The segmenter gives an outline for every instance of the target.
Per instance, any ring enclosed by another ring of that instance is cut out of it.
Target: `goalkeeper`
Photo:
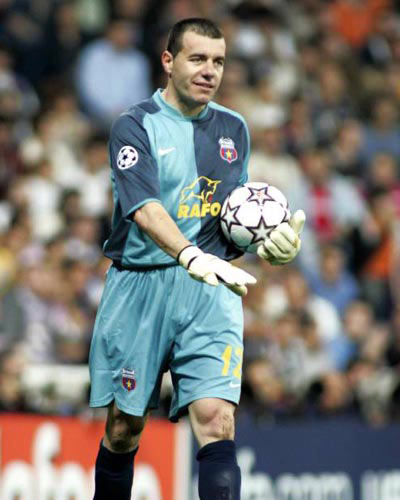
[[[246,124],[240,115],[211,101],[221,82],[225,59],[225,43],[222,33],[213,22],[203,19],[187,19],[177,23],[170,32],[167,48],[162,55],[162,64],[168,78],[167,87],[121,115],[113,125],[110,140],[111,175],[114,199],[112,232],[104,247],[104,252],[113,262],[107,274],[103,296],[98,310],[90,354],[91,393],[90,406],[109,408],[105,432],[96,461],[94,500],[127,500],[131,498],[134,459],[146,420],[152,408],[157,407],[163,371],[171,370],[174,390],[169,419],[175,421],[188,412],[193,431],[199,445],[199,495],[201,500],[240,499],[240,470],[237,464],[234,440],[234,411],[240,397],[243,323],[241,297],[256,280],[248,273],[230,264],[240,253],[225,240],[219,226],[219,211],[224,200],[231,191],[247,180],[247,162],[249,155],[249,137]],[[304,220],[304,212],[297,211],[290,223],[278,226],[259,249],[259,255],[274,264],[289,263],[301,249],[299,236]]]

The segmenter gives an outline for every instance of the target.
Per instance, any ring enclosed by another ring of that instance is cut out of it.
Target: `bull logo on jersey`
[[[135,370],[125,369],[126,368],[122,369],[122,384],[125,389],[129,391],[135,390],[136,386]]]
[[[178,210],[178,218],[206,217],[207,213],[217,217],[221,209],[221,204],[218,202],[212,202],[213,197],[216,192],[218,184],[221,183],[221,180],[214,180],[204,176],[201,176],[196,179],[188,186],[184,187],[181,191],[180,202]]]
[[[190,185],[186,187],[181,191],[181,195],[180,202],[183,203],[193,198],[199,199],[204,203],[211,201],[213,196],[216,193],[217,185],[222,181],[218,180],[212,180],[204,176],[200,176]],[[200,193],[196,193],[197,188],[199,188]]]
[[[220,148],[220,155],[222,159],[230,163],[234,161],[238,158],[238,154],[236,149],[235,148],[235,144],[233,140],[229,138],[227,138],[221,137],[218,142],[219,142]]]

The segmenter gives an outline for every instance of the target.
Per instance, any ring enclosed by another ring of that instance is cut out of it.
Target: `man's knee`
[[[148,416],[138,417],[127,414],[119,410],[114,403],[109,409],[106,426],[105,445],[115,452],[122,453],[130,451],[138,445],[139,440]]]
[[[203,446],[211,442],[222,440],[234,440],[234,412],[235,408],[233,404],[221,399],[211,398],[194,401],[189,408],[189,413],[194,433],[200,445]]]

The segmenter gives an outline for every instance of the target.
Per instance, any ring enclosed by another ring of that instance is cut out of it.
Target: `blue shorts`
[[[104,290],[96,319],[89,360],[91,380],[90,407],[104,407],[114,400],[119,409],[131,415],[142,416],[149,410],[158,406],[160,388],[163,372],[170,370],[174,389],[169,418],[174,421],[186,412],[189,404],[195,400],[206,398],[221,398],[237,404],[240,398],[241,370],[243,350],[243,319],[241,298],[222,285],[214,287],[192,280],[182,267],[174,266],[148,271],[121,270],[113,266],[108,271]]]

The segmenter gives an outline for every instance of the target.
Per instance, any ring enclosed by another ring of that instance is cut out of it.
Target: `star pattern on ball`
[[[277,225],[268,225],[265,221],[264,217],[260,217],[259,224],[255,227],[251,227],[247,226],[247,230],[253,235],[252,238],[251,242],[248,244],[250,245],[261,242],[264,242],[267,237],[268,237],[270,233],[276,226]]]
[[[266,188],[264,187],[259,188],[249,187],[250,186],[246,187],[248,188],[251,193],[251,194],[247,199],[247,201],[255,201],[261,205],[266,201],[274,201],[274,200],[268,193]]]
[[[240,206],[240,205],[235,207],[231,207],[229,202],[228,201],[226,208],[225,214],[222,217],[227,227],[228,232],[230,233],[233,225],[241,225],[239,220],[236,215]]]

